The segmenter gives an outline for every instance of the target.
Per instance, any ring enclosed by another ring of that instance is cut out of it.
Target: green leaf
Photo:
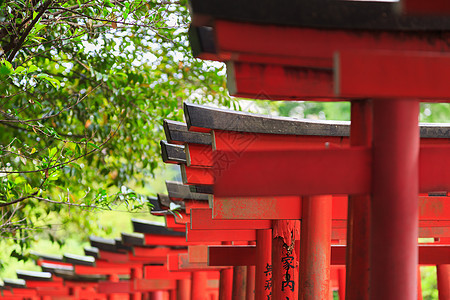
[[[54,148],[50,148],[48,149],[49,155],[50,158],[54,157],[57,152],[58,149],[55,147]]]
[[[101,148],[93,143],[89,142],[88,142],[88,146],[89,145],[99,150]]]

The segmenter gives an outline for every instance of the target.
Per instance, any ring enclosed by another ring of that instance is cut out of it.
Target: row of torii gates
[[[367,299],[369,285],[367,255],[359,246],[352,250],[348,244],[348,232],[361,230],[360,226],[366,226],[364,220],[354,220],[353,227],[348,220],[348,196],[340,194],[302,197],[293,195],[253,196],[217,196],[219,178],[231,180],[222,175],[236,168],[251,155],[287,149],[291,151],[343,150],[351,148],[350,122],[316,122],[243,113],[186,103],[184,107],[187,124],[166,120],[164,126],[167,141],[160,142],[164,162],[180,165],[183,182],[166,181],[167,193],[148,200],[153,204],[151,214],[164,216],[165,224],[141,220],[132,220],[135,233],[122,233],[121,237],[114,239],[90,238],[91,247],[85,249],[85,256],[67,254],[58,257],[35,252],[36,261],[43,272],[16,271],[20,280],[5,280],[1,293],[3,299],[150,299],[165,300],[248,299],[333,299],[333,291],[337,292],[340,299]],[[418,237],[430,239],[435,242],[416,244],[418,258],[413,273],[415,283],[420,282],[420,266],[437,265],[439,299],[450,299],[450,200],[448,192],[420,193],[416,200],[419,208],[418,221]],[[447,146],[450,126],[420,124],[420,144]],[[274,175],[283,176],[279,171],[292,166],[280,164],[271,171]],[[420,285],[414,287],[413,296],[422,299]],[[348,261],[361,261],[351,269]],[[254,174],[251,180],[261,180],[260,175]],[[242,180],[245,185],[249,178],[231,179]],[[386,275],[392,266],[386,266]],[[180,207],[174,214],[173,207]],[[262,164],[271,164],[266,159]],[[225,186],[227,181],[219,181]]]
[[[445,16],[406,16],[395,13],[396,3],[330,1],[245,1],[191,0],[192,24],[190,30],[190,41],[194,54],[200,58],[227,62],[228,88],[231,95],[249,98],[279,100],[351,101],[351,123],[304,121],[246,114],[185,103],[186,125],[170,121],[165,122],[167,142],[161,142],[165,162],[180,164],[184,184],[168,182],[168,196],[160,195],[154,213],[165,214],[167,230],[158,225],[134,221],[136,234],[123,234],[120,239],[110,241],[90,240],[98,249],[93,258],[69,256],[54,264],[43,255],[38,261],[50,271],[49,282],[78,282],[69,278],[60,280],[62,264],[67,264],[66,276],[94,277],[92,286],[65,290],[65,296],[92,299],[129,297],[163,299],[331,299],[330,291],[337,290],[341,299],[421,299],[419,265],[437,265],[439,299],[450,299],[450,204],[448,192],[450,185],[450,126],[446,124],[418,124],[419,102],[448,102],[450,93],[448,78],[450,74],[450,20]],[[407,11],[416,12],[420,8],[449,15],[450,10],[443,1],[401,1]],[[181,206],[183,219],[164,212],[171,202]],[[29,282],[44,274],[22,274],[18,277],[25,279],[29,291]],[[433,243],[418,243],[418,238],[430,238]],[[13,297],[16,286],[3,291]],[[88,259],[90,266],[79,264]]]

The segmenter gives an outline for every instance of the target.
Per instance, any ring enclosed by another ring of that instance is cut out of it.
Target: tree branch
[[[35,18],[32,21],[25,30],[21,37],[10,54],[7,60],[11,63],[17,53],[20,49],[25,41],[25,40],[33,28],[41,17],[45,12],[50,5],[52,4],[53,0],[47,0],[39,9],[39,11]]]

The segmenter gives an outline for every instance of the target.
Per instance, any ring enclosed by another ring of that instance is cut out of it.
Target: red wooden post
[[[226,268],[220,271],[219,299],[220,300],[231,300],[232,298],[232,294],[233,274],[233,269],[231,268]]]
[[[271,299],[298,299],[298,285],[299,281],[298,277],[299,271],[299,263],[298,254],[295,250],[295,242],[299,239],[300,221],[296,220],[277,220],[273,221],[272,238],[272,295]]]
[[[177,280],[177,300],[190,300],[191,288],[191,280],[189,279],[183,279],[181,280]]]
[[[255,275],[256,269],[255,271],[255,266],[247,266],[247,275],[246,296],[246,300],[254,300],[255,298]]]
[[[177,293],[176,289],[172,289],[174,290],[169,290],[169,300],[177,300]]]
[[[370,299],[417,299],[417,275],[418,249],[417,245],[418,229],[418,188],[419,132],[418,123],[419,101],[402,99],[376,99],[373,104],[373,156],[371,218],[370,269]]]
[[[262,229],[256,231],[257,244],[256,245],[256,263],[255,286],[255,299],[262,299],[266,300],[271,295],[272,287],[272,231],[271,229]]]
[[[233,282],[232,299],[235,300],[245,300],[246,294],[246,283],[247,267],[245,266],[235,266],[237,267],[233,267]]]
[[[247,266],[247,275],[246,296],[246,300],[254,300],[255,298],[255,280],[256,280],[255,276],[256,272],[256,268],[255,265],[250,265],[252,266]],[[255,246],[256,244],[256,242],[255,241],[251,241],[247,244]]]
[[[131,268],[130,280],[139,279],[143,278],[143,271],[142,267]],[[141,300],[142,298],[142,293],[140,292],[134,292],[130,294],[130,300]]]
[[[227,268],[220,271],[219,295],[219,300],[232,300],[233,277],[233,269],[231,268]],[[222,242],[223,245],[231,245],[231,242]]]
[[[338,290],[339,298],[340,300],[344,300],[345,299],[346,291],[346,268],[344,267],[339,267],[338,272]]]
[[[437,265],[437,280],[439,295],[439,300],[441,300],[450,299],[450,264],[445,264],[447,265]]]
[[[119,282],[119,278],[117,274],[112,274],[108,276],[109,281],[114,282]],[[110,294],[107,297],[108,300],[114,300],[118,298],[120,296],[117,294],[112,294],[114,293]]]
[[[323,196],[315,196],[305,197],[303,203],[303,214],[300,244],[300,299],[310,300],[317,299],[327,299],[329,295],[331,246],[332,196],[325,195]]]
[[[350,195],[348,202],[347,241],[346,266],[346,300],[364,300],[368,299],[369,283],[369,244],[370,196],[366,195]],[[372,103],[368,100],[362,100],[351,102],[351,125],[350,140],[351,146],[371,146],[372,138]]]
[[[207,298],[207,280],[208,273],[204,271],[196,271],[192,273],[191,298],[193,300],[206,300]]]
[[[450,264],[441,264],[436,266],[437,277],[437,281],[439,296],[439,300],[441,300],[450,299]],[[444,243],[450,244],[450,237],[446,237],[448,238],[441,238],[439,242]]]

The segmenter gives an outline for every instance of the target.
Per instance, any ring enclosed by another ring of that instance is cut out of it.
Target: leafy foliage
[[[0,236],[25,248],[34,239],[41,237],[43,232],[60,242],[73,231],[87,233],[95,229],[94,215],[87,213],[96,208],[111,209],[114,205],[125,202],[130,210],[145,207],[145,198],[129,188],[142,186],[150,179],[159,161],[159,141],[162,137],[162,119],[167,118],[180,120],[182,116],[181,107],[183,101],[201,102],[208,101],[229,105],[231,99],[226,95],[224,77],[216,66],[193,58],[188,47],[187,36],[188,14],[185,1],[176,2],[125,0],[33,0],[29,1],[9,0],[0,3],[0,219]],[[56,233],[55,229],[62,225],[67,230]]]

